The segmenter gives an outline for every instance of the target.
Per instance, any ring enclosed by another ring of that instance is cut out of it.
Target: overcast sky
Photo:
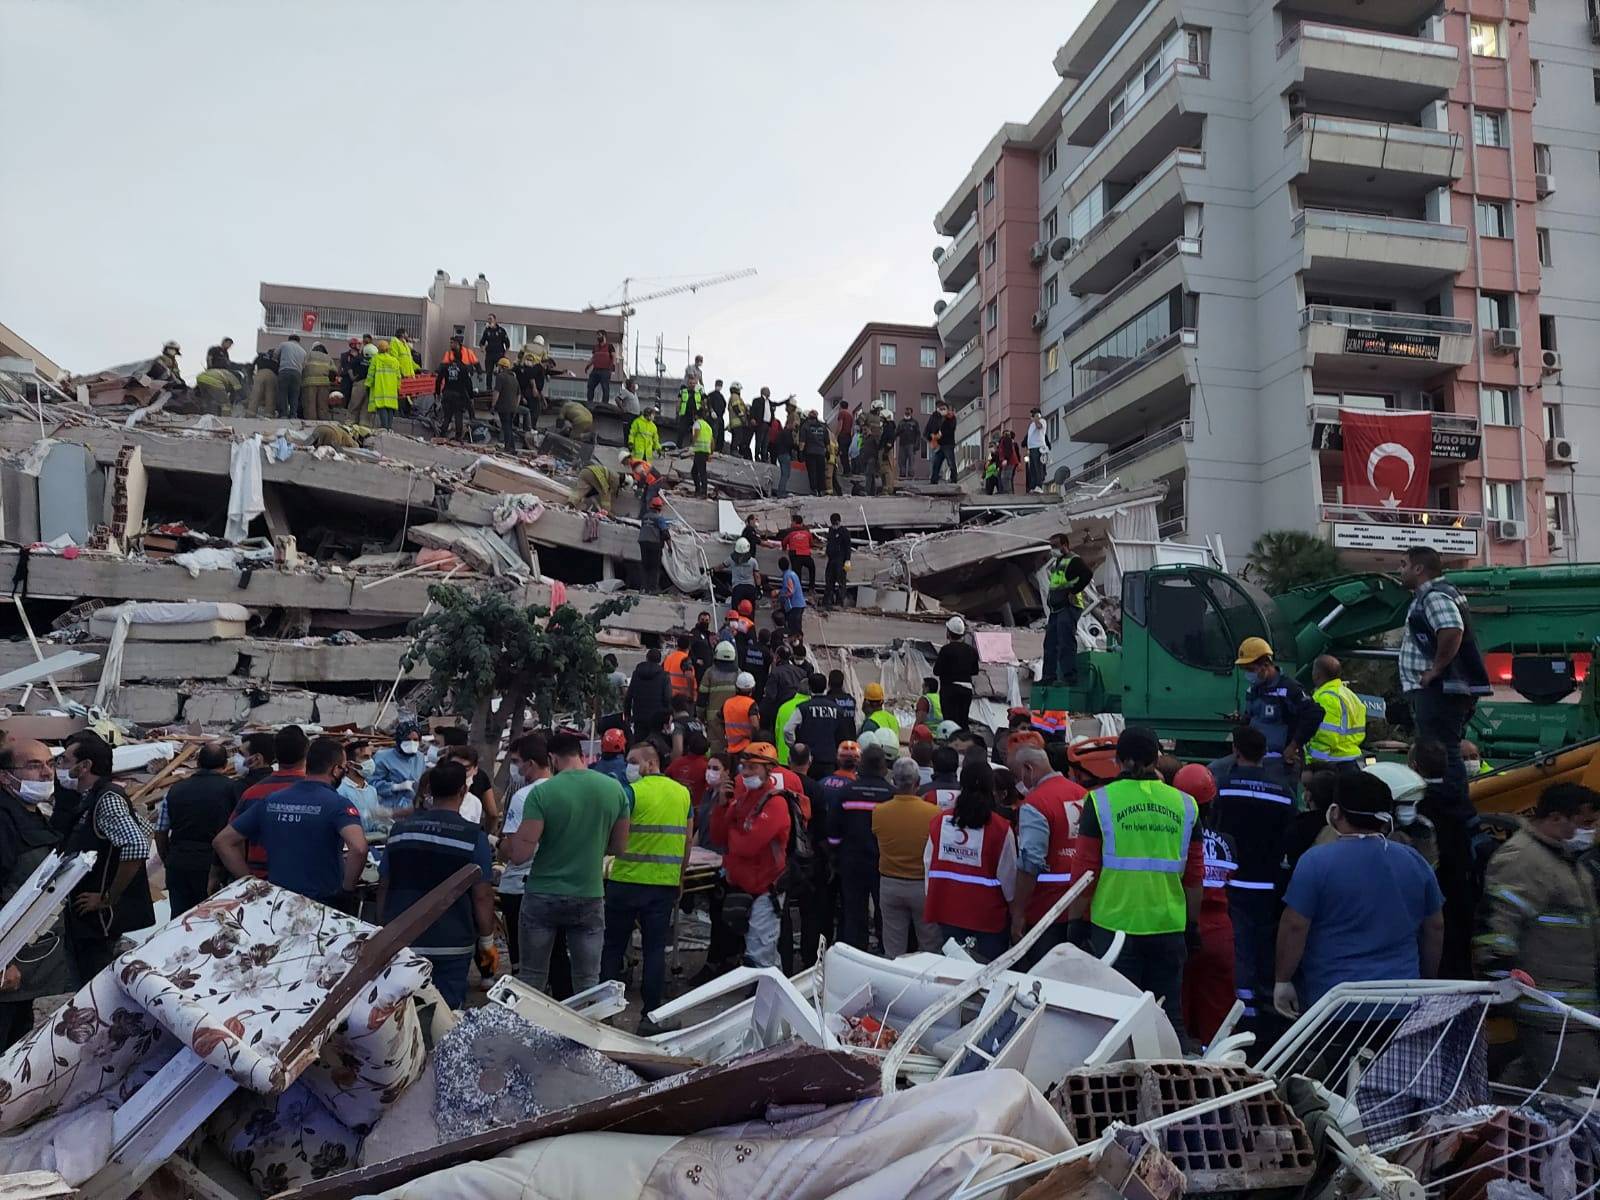
[[[156,353],[164,338],[179,338],[191,379],[207,345],[226,333],[253,351],[260,280],[421,295],[438,267],[458,278],[484,272],[501,302],[571,308],[613,299],[629,275],[636,294],[700,275],[754,266],[758,277],[640,307],[634,322],[649,367],[655,335],[705,354],[709,374],[808,398],[866,319],[928,323],[937,294],[931,218],[1003,120],[1027,120],[1055,82],[1050,61],[1089,1],[959,0],[547,0],[537,5],[366,3],[0,0],[0,319],[70,370],[86,371]]]

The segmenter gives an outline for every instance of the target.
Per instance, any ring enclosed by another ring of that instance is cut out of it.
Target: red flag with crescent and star
[[[1344,457],[1343,502],[1348,505],[1381,509],[1423,509],[1427,508],[1432,439],[1432,414],[1426,411],[1412,412],[1343,410],[1340,415]]]

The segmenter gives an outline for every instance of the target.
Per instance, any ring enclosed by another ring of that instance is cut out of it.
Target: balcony
[[[1119,200],[1109,212],[1072,247],[1062,266],[1070,290],[1078,296],[1109,292],[1136,268],[1138,255],[1150,247],[1163,247],[1184,233],[1184,200],[1189,182],[1198,182],[1205,165],[1204,151],[1181,146],[1170,153]]]
[[[959,405],[978,397],[983,365],[980,338],[975,335],[953,355],[949,357],[937,374],[937,384],[940,397],[953,404]]]
[[[977,216],[975,212],[966,225],[952,240],[950,244],[935,250],[936,267],[943,290],[957,293],[976,274],[978,259],[979,235]]]
[[[1302,311],[1302,343],[1306,366],[1351,371],[1383,371],[1385,378],[1425,378],[1469,363],[1473,353],[1473,326],[1471,321],[1412,313],[1311,305]]]
[[[976,274],[947,305],[943,300],[936,304],[937,328],[946,351],[963,344],[978,334],[981,298],[981,291],[978,285],[978,279]],[[941,311],[938,304],[945,305]]]
[[[1463,174],[1464,159],[1460,136],[1451,132],[1407,125],[1304,113],[1286,131],[1286,144],[1298,157],[1297,175],[1312,182],[1319,191],[1342,190],[1355,194],[1384,197],[1415,197],[1431,189],[1452,184]]]
[[[1086,312],[1061,332],[1062,356],[1069,363],[1093,345],[1119,328],[1158,299],[1186,282],[1189,260],[1200,254],[1200,239],[1178,238],[1140,266],[1103,296]]]
[[[1167,66],[1111,127],[1065,179],[1062,185],[1062,210],[1069,212],[1103,182],[1127,182],[1139,179],[1160,163],[1173,147],[1199,143],[1204,117],[1185,101],[1194,101],[1193,81],[1208,77],[1207,64],[1179,60]]]
[[[1481,453],[1482,437],[1482,424],[1479,416],[1457,413],[1433,412],[1431,458],[1436,469],[1450,469],[1454,464],[1478,459]],[[1366,414],[1376,411],[1406,412],[1411,410],[1383,410],[1314,402],[1308,409],[1312,449],[1319,454],[1342,456],[1343,446],[1341,415],[1347,411]]]
[[[1293,234],[1302,240],[1302,269],[1311,275],[1307,285],[1346,284],[1421,291],[1464,270],[1468,260],[1468,235],[1465,227],[1425,221],[1322,209],[1307,209],[1294,215]]]
[[[1278,47],[1278,59],[1291,59],[1295,80],[1306,100],[1340,102],[1358,94],[1364,107],[1414,113],[1433,101],[1444,98],[1456,82],[1460,69],[1459,50],[1444,42],[1303,21],[1289,27]]]
[[[1484,521],[1483,514],[1453,510],[1370,509],[1339,503],[1324,503],[1320,509],[1320,518],[1334,547],[1360,556],[1364,553],[1388,557],[1402,552],[1414,545],[1429,545],[1445,557],[1474,558],[1478,555]]]
[[[1089,483],[1116,477],[1125,488],[1137,487],[1184,473],[1187,465],[1187,447],[1193,440],[1193,425],[1189,420],[1181,420],[1114,453],[1103,455],[1087,464],[1074,478],[1080,483]]]
[[[1068,399],[1061,412],[1068,435],[1078,441],[1114,443],[1136,435],[1153,423],[1186,416],[1192,364],[1190,352],[1199,344],[1195,329],[1182,329],[1168,335]]]
[[[1379,24],[1394,30],[1413,32],[1442,7],[1439,0],[1385,0],[1380,4],[1370,3],[1366,0],[1284,0],[1278,6],[1285,11],[1285,22],[1300,18],[1322,18],[1337,24],[1356,22],[1364,24]]]

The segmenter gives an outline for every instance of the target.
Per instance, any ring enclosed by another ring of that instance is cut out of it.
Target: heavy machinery
[[[1268,639],[1282,668],[1309,686],[1311,662],[1323,653],[1345,660],[1388,660],[1383,687],[1357,687],[1399,699],[1394,661],[1401,628],[1412,596],[1394,577],[1376,573],[1340,577],[1271,597],[1251,582],[1199,565],[1169,565],[1124,575],[1120,633],[1107,651],[1079,651],[1078,686],[1034,688],[1031,706],[1035,711],[1121,712],[1130,723],[1147,723],[1175,742],[1182,758],[1207,758],[1225,753],[1231,714],[1242,711],[1247,683],[1234,664],[1238,646],[1249,635]],[[1447,577],[1467,597],[1473,630],[1487,661],[1496,693],[1480,703],[1468,732],[1491,762],[1506,764],[1600,736],[1600,706],[1590,665],[1600,627],[1600,564],[1527,568],[1483,568],[1454,572]]]

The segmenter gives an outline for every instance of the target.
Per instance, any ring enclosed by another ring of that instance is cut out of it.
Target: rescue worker
[[[929,841],[925,856],[926,895],[923,920],[938,925],[944,936],[967,944],[969,953],[979,962],[988,962],[1007,949],[1011,910],[1015,904],[1015,883],[1018,852],[1012,826],[995,810],[991,769],[981,762],[964,769],[956,798],[930,822]]]
[[[1079,832],[1087,792],[1053,768],[1045,751],[1037,744],[1020,744],[1011,751],[1007,764],[1013,778],[1025,791],[1017,816],[1017,854],[1015,890],[1011,905],[1010,928],[1013,940],[1020,939],[1067,891],[1073,879],[1074,840]],[[1022,969],[1027,970],[1049,950],[1075,936],[1082,942],[1088,931],[1082,926],[1069,930],[1070,913],[1064,910],[1028,951]]]
[[[805,588],[809,592],[815,588],[814,535],[805,524],[801,513],[795,511],[791,516],[791,525],[784,532],[780,540],[781,547],[785,550],[793,570],[804,577]]]
[[[885,693],[881,683],[874,682],[866,685],[863,695],[863,723],[891,732],[898,744],[901,733],[900,723],[895,715],[884,707]]]
[[[150,379],[166,385],[176,390],[185,390],[187,386],[180,373],[178,359],[181,354],[181,348],[175,340],[168,340],[163,346],[161,353],[148,364],[142,373]]]
[[[841,515],[836,512],[830,515],[828,528],[825,537],[825,581],[820,604],[824,609],[834,605],[844,608],[846,601],[846,582],[852,559],[853,541],[849,528],[843,525]]]
[[[594,424],[593,414],[583,403],[576,400],[568,400],[561,405],[554,426],[554,431],[561,436],[581,442],[588,441],[592,435]]]
[[[648,515],[642,514],[638,538],[641,562],[641,589],[648,592],[660,592],[662,559],[665,548],[671,545],[670,525],[664,515],[665,501],[659,493],[648,498]]]
[[[1287,881],[1282,871],[1289,830],[1295,814],[1295,800],[1280,771],[1265,763],[1266,738],[1258,728],[1240,725],[1232,732],[1233,753],[1231,765],[1212,772],[1218,787],[1208,815],[1208,826],[1233,841],[1237,868],[1229,881],[1227,895],[1235,948],[1234,974],[1237,998],[1244,1004],[1241,1028],[1255,1033],[1261,1046],[1283,1028],[1268,1001],[1274,979],[1274,958],[1282,892]]]
[[[899,479],[896,462],[895,451],[898,435],[898,428],[893,416],[892,408],[884,407],[881,411],[882,428],[879,437],[879,461],[880,473],[884,483],[883,494],[892,494],[897,490]]]
[[[792,824],[788,798],[774,785],[775,749],[770,743],[751,743],[740,764],[737,779],[724,782],[721,798],[712,809],[712,843],[726,847],[722,860],[727,890],[722,902],[721,923],[731,934],[743,927],[744,962],[753,966],[779,966],[778,939],[783,902],[778,886],[787,868],[787,850]]]
[[[783,741],[781,733],[793,708],[809,696],[807,690],[810,672],[794,659],[793,651],[774,630],[771,635],[773,664],[762,697],[762,712],[778,735],[776,742],[777,753],[782,764],[787,766],[787,743]]]
[[[756,683],[755,696],[763,697],[770,672],[772,655],[771,646],[771,629],[762,629],[755,632],[747,639],[741,655],[741,667],[752,675]],[[740,601],[741,606],[748,604],[748,601]]]
[[[336,364],[325,345],[319,342],[307,353],[302,369],[301,400],[302,414],[306,420],[323,421],[331,418],[329,399],[335,380]]]
[[[926,725],[930,730],[943,722],[944,718],[939,697],[939,680],[933,676],[925,676],[922,681],[923,693],[918,699],[915,710],[916,725]]]
[[[812,673],[808,680],[808,696],[794,707],[783,726],[783,740],[790,746],[801,742],[810,748],[812,759],[809,778],[820,779],[835,772],[837,744],[854,737],[856,731],[852,720],[840,712],[837,702],[827,694],[827,678],[819,673]]]
[[[704,395],[702,387],[698,381],[686,380],[678,395],[678,409],[675,428],[675,440],[680,450],[690,439],[690,435],[694,421],[703,413]]]
[[[1198,810],[1193,798],[1160,781],[1156,768],[1161,746],[1152,730],[1132,725],[1121,734],[1116,747],[1122,777],[1093,791],[1084,805],[1073,857],[1074,872],[1095,871],[1096,880],[1074,904],[1074,918],[1089,917],[1090,952],[1103,957],[1118,931],[1128,935],[1114,966],[1134,985],[1159,997],[1182,1042],[1182,974],[1189,947],[1199,945],[1198,920],[1204,873],[1203,842],[1196,834]]]
[[[894,790],[887,777],[887,756],[879,745],[861,747],[859,773],[845,788],[830,796],[829,838],[838,837],[836,857],[841,897],[840,940],[861,950],[867,950],[870,928],[868,906],[878,912],[878,877],[879,849],[872,828],[872,814],[878,805],[893,798]]]
[[[662,445],[655,419],[658,414],[658,407],[652,404],[630,423],[627,436],[628,448],[635,460],[648,464],[661,454]]]
[[[759,719],[759,711],[753,695],[756,684],[755,678],[749,671],[740,671],[735,678],[736,694],[725,700],[720,708],[720,719],[726,752],[736,760],[747,749],[755,733]]]
[[[755,601],[759,596],[759,588],[753,544],[747,539],[742,537],[735,541],[729,560],[731,587],[731,600],[736,606],[748,603],[753,607]]]
[[[610,469],[598,463],[593,463],[578,472],[575,484],[569,495],[568,503],[576,507],[581,511],[596,510],[606,514],[613,509],[623,487],[624,479],[621,473]]]
[[[857,432],[860,438],[859,461],[864,477],[866,495],[873,496],[880,494],[883,484],[881,460],[879,454],[879,444],[883,429],[883,408],[881,400],[874,400],[859,420]]]
[[[677,637],[675,649],[667,653],[663,660],[663,667],[669,678],[673,699],[681,697],[692,701],[696,694],[696,675],[691,659],[691,636],[684,634]]]
[[[9,897],[21,890],[41,863],[57,848],[60,835],[41,806],[55,798],[55,770],[49,749],[36,739],[14,738],[0,750],[0,891]],[[0,965],[0,1051],[6,1050],[33,1030],[33,1002],[40,997],[69,993],[76,982],[67,943],[66,914],[57,912],[37,930],[12,963]],[[220,814],[225,823],[229,809],[225,801]]]
[[[498,421],[503,450],[509,455],[516,455],[519,448],[518,418],[521,407],[521,387],[509,357],[501,357],[496,364],[493,379],[494,411]],[[473,415],[470,395],[467,400],[466,416],[470,419]]]
[[[1333,655],[1322,655],[1315,659],[1312,667],[1313,701],[1320,709],[1322,723],[1306,744],[1306,753],[1309,760],[1333,765],[1336,769],[1359,770],[1363,761],[1366,715],[1365,704],[1341,679],[1342,663]]]
[[[401,378],[412,378],[416,373],[415,359],[405,330],[397,327],[390,341],[390,350],[395,357],[398,364]],[[380,340],[380,350],[382,345]]]
[[[806,467],[808,486],[812,496],[826,495],[826,462],[830,430],[815,412],[808,412],[799,426],[796,440]]]
[[[749,407],[742,395],[741,385],[737,380],[729,384],[728,407],[728,426],[731,450],[736,457],[749,459],[752,428]]]
[[[614,858],[606,884],[601,974],[604,979],[622,980],[625,958],[636,924],[639,929],[642,960],[641,1008],[645,1014],[660,1006],[665,998],[666,948],[670,938],[673,910],[679,898],[683,873],[692,843],[692,796],[686,787],[663,774],[657,751],[649,742],[641,742],[628,750],[627,763],[633,803],[626,848]],[[658,1031],[642,1016],[639,1029],[646,1034]]]
[[[960,789],[959,774],[961,767],[960,755],[954,748],[947,745],[932,746],[930,754],[930,775],[924,786],[923,797],[943,810],[949,810],[953,805]],[[912,742],[915,747],[915,731]]]
[[[440,430],[454,417],[456,426],[455,439],[464,440],[463,423],[470,414],[473,389],[471,364],[465,359],[461,335],[457,334],[450,338],[449,346],[435,371],[434,395],[440,406]]]
[[[1193,762],[1179,768],[1172,785],[1194,799],[1201,815],[1200,831],[1205,870],[1199,920],[1200,947],[1189,954],[1184,970],[1182,1000],[1185,1029],[1204,1046],[1211,1041],[1236,1000],[1235,973],[1236,948],[1230,916],[1227,885],[1237,866],[1236,849],[1230,836],[1214,827],[1212,803],[1217,793],[1217,783],[1205,765]]]
[[[621,728],[613,727],[603,733],[600,740],[600,755],[589,768],[613,777],[628,793],[630,806],[633,799],[631,792],[627,758],[628,743],[625,733]]]
[[[834,702],[840,713],[840,731],[839,740],[856,739],[858,732],[858,710],[856,700],[847,690],[844,673],[841,669],[833,669],[827,675],[827,693]]]
[[[385,430],[392,430],[399,405],[399,386],[403,371],[401,363],[388,340],[381,339],[376,343],[377,351],[369,361],[367,380],[367,407],[378,419],[380,426]]]
[[[710,421],[704,413],[696,416],[691,428],[691,441],[693,453],[693,463],[691,469],[691,477],[697,498],[706,498],[708,491],[708,465],[715,439],[715,432]]]
[[[358,384],[364,385],[366,363],[360,339],[350,338],[338,361],[340,388],[347,400],[347,413],[355,412],[359,401],[364,404],[364,392],[358,393],[356,389]]]
[[[947,639],[937,654],[933,669],[940,683],[939,698],[946,720],[964,729],[967,725],[974,693],[973,679],[981,668],[981,662],[975,647],[966,640],[966,622],[961,616],[952,616],[946,621]]]
[[[624,451],[621,457],[622,463],[628,470],[636,488],[640,494],[640,502],[638,519],[642,521],[655,500],[660,498],[661,489],[664,485],[664,479],[648,461],[638,459],[630,452]]]
[[[246,415],[263,418],[273,416],[277,385],[277,362],[273,351],[264,351],[257,355],[253,363],[249,395],[246,405]],[[357,397],[363,407],[365,401],[367,368],[371,356],[364,354],[359,379],[360,388]]]
[[[1537,800],[1531,817],[1489,860],[1474,952],[1475,965],[1486,978],[1514,977],[1591,1016],[1600,1015],[1596,994],[1597,968],[1600,964],[1600,909],[1593,876],[1578,860],[1593,846],[1600,793],[1577,784],[1564,783],[1548,786]],[[1592,1087],[1600,1074],[1600,1034],[1527,996],[1518,1000],[1515,1011],[1521,1053],[1501,1081],[1532,1089],[1548,1078],[1548,1089],[1573,1096]]]
[[[225,410],[231,412],[236,408],[244,385],[233,371],[222,368],[208,368],[197,375],[194,392],[202,411],[220,416]]]
[[[726,751],[727,736],[724,725],[723,710],[726,703],[736,695],[739,671],[737,649],[733,641],[718,641],[713,648],[711,665],[700,680],[698,695],[700,717],[705,726],[710,749],[714,754]]]
[[[1077,653],[1076,632],[1078,621],[1084,607],[1084,590],[1092,580],[1092,572],[1080,557],[1072,552],[1067,534],[1057,532],[1050,540],[1054,556],[1049,564],[1047,576],[1048,623],[1046,629],[1042,679],[1046,682],[1071,686],[1077,683]]]
[[[1246,720],[1266,737],[1268,763],[1288,782],[1297,776],[1300,753],[1321,725],[1323,709],[1311,701],[1303,686],[1296,680],[1282,672],[1275,662],[1272,646],[1262,637],[1247,637],[1240,645],[1235,665],[1244,671],[1250,681],[1246,694]]]

